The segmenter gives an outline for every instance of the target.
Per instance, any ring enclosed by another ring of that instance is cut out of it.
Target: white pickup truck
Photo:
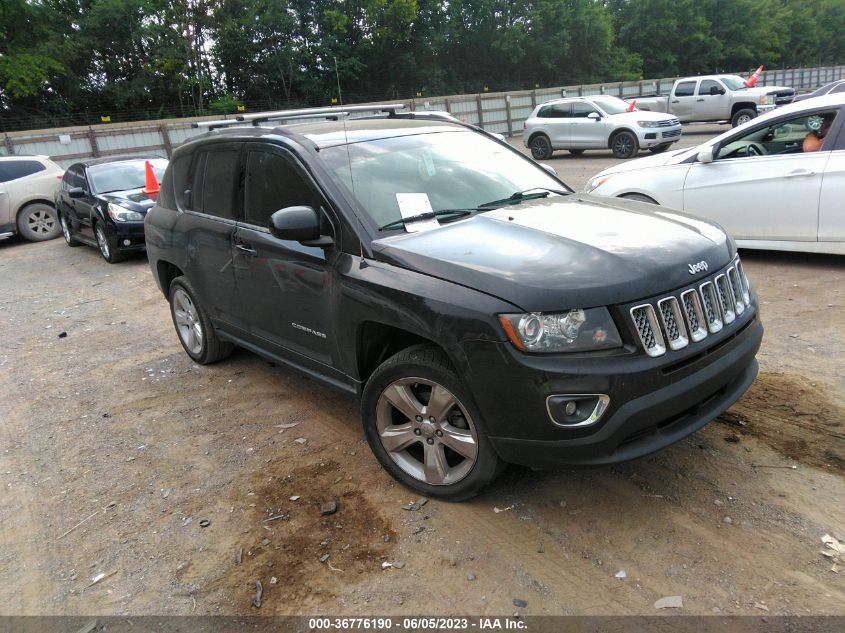
[[[689,77],[676,80],[669,95],[656,95],[636,98],[636,107],[640,110],[668,113],[674,115],[682,122],[730,121],[734,127],[742,124],[767,111],[792,102],[796,94],[793,88],[773,86],[747,87],[743,78],[736,75],[710,75],[698,77]]]

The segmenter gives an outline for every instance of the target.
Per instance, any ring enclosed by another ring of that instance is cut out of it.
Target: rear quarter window
[[[12,181],[43,171],[47,168],[39,161],[29,160],[11,160],[0,162],[0,183]]]

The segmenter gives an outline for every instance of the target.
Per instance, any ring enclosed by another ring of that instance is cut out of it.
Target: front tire
[[[168,296],[170,305],[172,319],[180,342],[188,355],[199,364],[209,364],[219,361],[231,354],[234,347],[231,343],[220,340],[208,314],[197,300],[195,291],[184,275],[174,279],[171,283]]]
[[[658,154],[664,152],[670,147],[671,143],[666,143],[651,147],[650,146],[649,151],[654,154]]]
[[[757,117],[757,113],[754,109],[741,109],[736,112],[731,119],[732,127],[737,127]]]
[[[399,352],[380,365],[369,378],[362,396],[362,416],[366,438],[378,461],[399,482],[424,495],[457,501],[473,497],[499,474],[502,464],[487,437],[480,414],[470,394],[443,352],[431,345],[418,345]]]
[[[611,149],[614,156],[619,159],[627,159],[633,157],[637,153],[639,148],[636,136],[632,133],[628,131],[621,131],[614,136],[611,142]]]
[[[105,224],[101,221],[95,222],[94,231],[96,240],[100,253],[105,261],[111,264],[117,263],[124,260],[126,256],[118,250],[117,241],[114,237],[109,235],[106,229]]]
[[[548,137],[542,134],[539,134],[529,141],[529,146],[532,156],[535,160],[545,160],[551,158],[553,151],[552,146]]]
[[[35,242],[45,241],[58,237],[61,230],[57,213],[54,207],[44,203],[34,203],[26,206],[18,213],[17,220],[18,233],[27,240]]]

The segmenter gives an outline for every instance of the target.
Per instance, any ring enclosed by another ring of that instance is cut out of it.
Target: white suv
[[[610,95],[558,99],[538,105],[524,124],[523,141],[536,161],[550,158],[554,150],[565,149],[576,156],[588,149],[611,149],[615,157],[625,159],[634,156],[640,148],[647,148],[654,153],[662,152],[681,138],[682,130],[678,117],[661,113],[631,110],[631,104]]]
[[[45,156],[12,156],[0,156],[0,238],[7,238],[17,234],[31,241],[42,241],[57,237],[61,232],[53,200],[55,193],[60,185],[64,170]]]

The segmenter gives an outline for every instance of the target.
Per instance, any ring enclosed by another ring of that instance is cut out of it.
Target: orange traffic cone
[[[155,199],[160,190],[159,182],[158,181],[153,170],[151,163],[147,160],[145,163],[145,186],[142,192],[150,197],[150,198]]]
[[[750,88],[755,86],[760,75],[763,70],[763,65],[760,65],[745,82],[745,86]]]
[[[627,112],[633,112],[636,107],[636,104],[637,102],[635,98],[630,104],[628,108],[627,107]]]

